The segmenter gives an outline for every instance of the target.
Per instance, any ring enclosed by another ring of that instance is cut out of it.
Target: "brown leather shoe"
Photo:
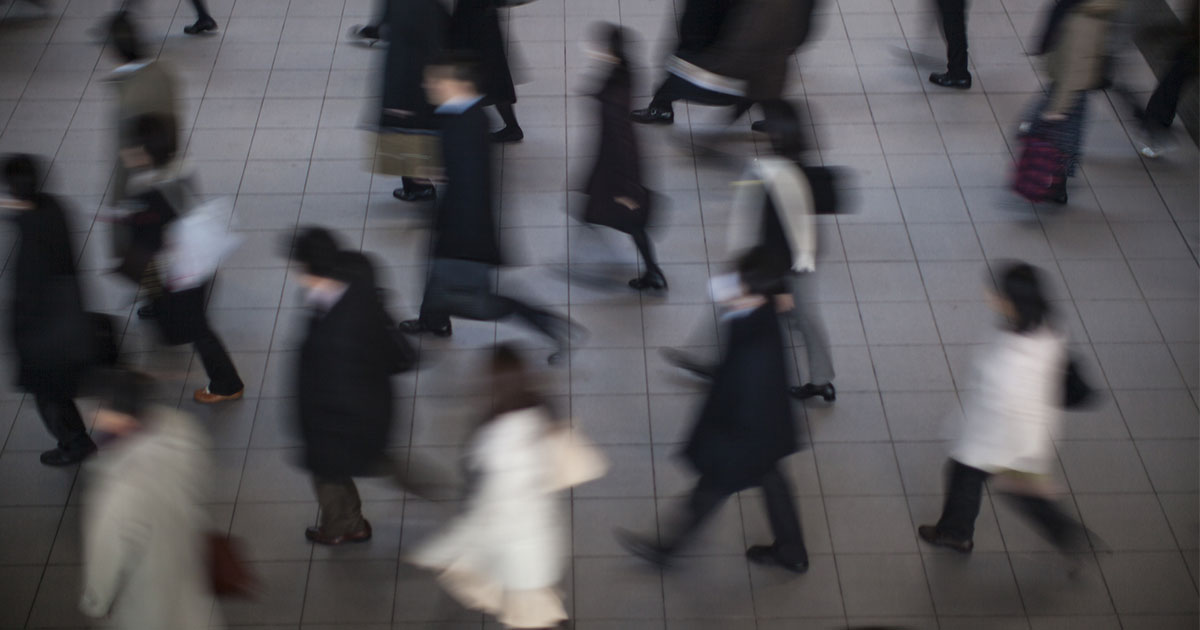
[[[324,545],[335,546],[347,543],[357,543],[369,541],[372,536],[372,530],[369,522],[363,519],[364,527],[359,531],[336,536],[326,534],[318,527],[310,527],[306,529],[305,535],[308,540],[315,543]]]
[[[231,401],[241,399],[244,395],[244,388],[232,394],[226,395],[216,394],[209,391],[208,387],[197,389],[194,393],[194,398],[195,402],[203,404],[212,404],[227,401]]]

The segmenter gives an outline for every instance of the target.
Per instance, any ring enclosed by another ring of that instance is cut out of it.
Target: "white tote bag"
[[[219,197],[195,206],[169,225],[165,237],[166,264],[164,281],[167,289],[173,292],[199,287],[212,278],[221,260],[231,253],[240,245],[241,239],[228,232],[226,224],[232,211],[232,200],[227,197]]]
[[[583,436],[580,431],[561,428],[552,430],[546,438],[552,459],[552,476],[550,483],[550,490],[565,490],[603,477],[608,470],[608,463],[602,452]]]

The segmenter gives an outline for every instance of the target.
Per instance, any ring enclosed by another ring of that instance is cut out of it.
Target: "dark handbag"
[[[214,531],[206,534],[209,573],[212,592],[217,596],[240,597],[248,597],[252,595],[257,586],[257,579],[250,571],[236,542],[225,534]]]
[[[205,285],[177,292],[164,291],[154,300],[155,320],[162,342],[166,345],[171,346],[192,343],[204,333],[207,328],[207,323],[204,305]]]
[[[101,367],[112,367],[117,363],[119,356],[119,349],[116,339],[116,326],[113,318],[105,313],[88,312],[86,315],[92,337],[91,350],[92,350],[91,365]]]
[[[840,175],[837,169],[823,166],[800,166],[809,184],[814,203],[813,214],[836,214],[839,210],[838,182]]]
[[[1086,406],[1094,399],[1095,391],[1083,378],[1078,362],[1074,357],[1069,357],[1065,372],[1064,395],[1063,406],[1067,409],[1076,409]]]

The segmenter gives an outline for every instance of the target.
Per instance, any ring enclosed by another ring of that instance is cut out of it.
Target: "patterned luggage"
[[[1067,156],[1048,139],[1036,133],[1032,133],[1023,138],[1023,148],[1017,164],[1012,186],[1015,191],[1027,200],[1036,203],[1059,200],[1064,196],[1067,171]]]

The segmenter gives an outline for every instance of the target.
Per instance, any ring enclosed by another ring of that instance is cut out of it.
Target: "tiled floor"
[[[1130,142],[1125,110],[1094,96],[1083,167],[1066,209],[1036,210],[1005,190],[1015,119],[1041,86],[1026,52],[1044,0],[973,0],[970,21],[977,87],[964,93],[936,90],[923,81],[942,48],[925,0],[828,0],[788,89],[811,105],[819,159],[852,170],[851,212],[821,223],[820,304],[833,338],[839,400],[804,409],[812,448],[789,459],[813,564],[802,578],[746,565],[741,550],[766,538],[764,510],[752,492],[728,503],[675,573],[650,572],[620,552],[609,535],[614,525],[653,531],[690,482],[672,455],[701,393],[700,385],[665,367],[656,348],[681,344],[711,350],[716,332],[705,280],[722,266],[731,169],[690,145],[719,129],[724,112],[680,105],[674,128],[640,129],[655,188],[672,199],[658,242],[672,290],[666,297],[640,296],[595,280],[632,277],[637,257],[626,239],[580,227],[564,213],[589,163],[596,121],[584,93],[591,80],[577,42],[593,20],[620,21],[642,35],[640,95],[649,94],[674,20],[671,0],[540,0],[510,12],[523,82],[517,109],[528,139],[503,150],[501,223],[514,265],[500,273],[501,286],[566,312],[593,334],[547,381],[560,404],[608,453],[614,468],[606,479],[577,489],[572,499],[574,558],[566,586],[577,629],[817,629],[881,620],[918,629],[1193,629],[1197,627],[1198,529],[1198,159],[1192,143],[1160,163],[1139,160]],[[51,16],[31,21],[19,3],[0,11],[0,152],[23,150],[52,157],[51,188],[70,198],[90,304],[127,320],[125,348],[165,379],[164,396],[199,414],[214,435],[218,472],[212,517],[244,540],[268,591],[258,601],[224,606],[232,625],[261,628],[482,628],[481,616],[458,609],[426,575],[397,560],[457,507],[411,499],[380,483],[362,483],[375,540],[353,549],[313,549],[301,536],[318,512],[306,477],[290,463],[297,444],[289,432],[287,372],[294,358],[298,299],[274,244],[301,223],[328,224],[378,258],[398,315],[412,314],[419,296],[425,241],[421,213],[390,198],[395,179],[372,176],[363,122],[374,108],[381,52],[345,41],[348,26],[366,21],[375,0],[209,0],[222,28],[213,37],[187,38],[179,32],[193,17],[180,0],[146,0],[144,29],[179,73],[190,157],[208,195],[237,195],[232,223],[247,243],[219,272],[209,309],[248,383],[248,399],[216,409],[197,409],[184,395],[203,380],[198,361],[184,350],[154,350],[127,288],[105,274],[107,232],[94,218],[111,175],[108,61],[90,32],[113,0],[51,0]],[[1012,256],[1034,261],[1052,278],[1059,313],[1105,404],[1069,417],[1058,451],[1064,499],[1113,550],[1081,558],[1081,577],[1067,580],[1065,563],[1003,502],[985,499],[973,556],[953,556],[918,544],[914,527],[938,514],[947,429],[954,426],[970,355],[991,325],[980,289],[987,265]],[[28,399],[6,388],[0,399],[0,627],[84,627],[77,607],[80,474],[39,466],[36,453],[50,444]],[[425,343],[426,368],[401,380],[396,452],[453,460],[469,419],[479,348],[525,334],[507,325],[457,322],[453,339]],[[725,150],[748,155],[756,148],[743,119]],[[1142,93],[1153,80],[1140,61],[1127,74]],[[15,238],[6,227],[0,238],[6,252]]]

